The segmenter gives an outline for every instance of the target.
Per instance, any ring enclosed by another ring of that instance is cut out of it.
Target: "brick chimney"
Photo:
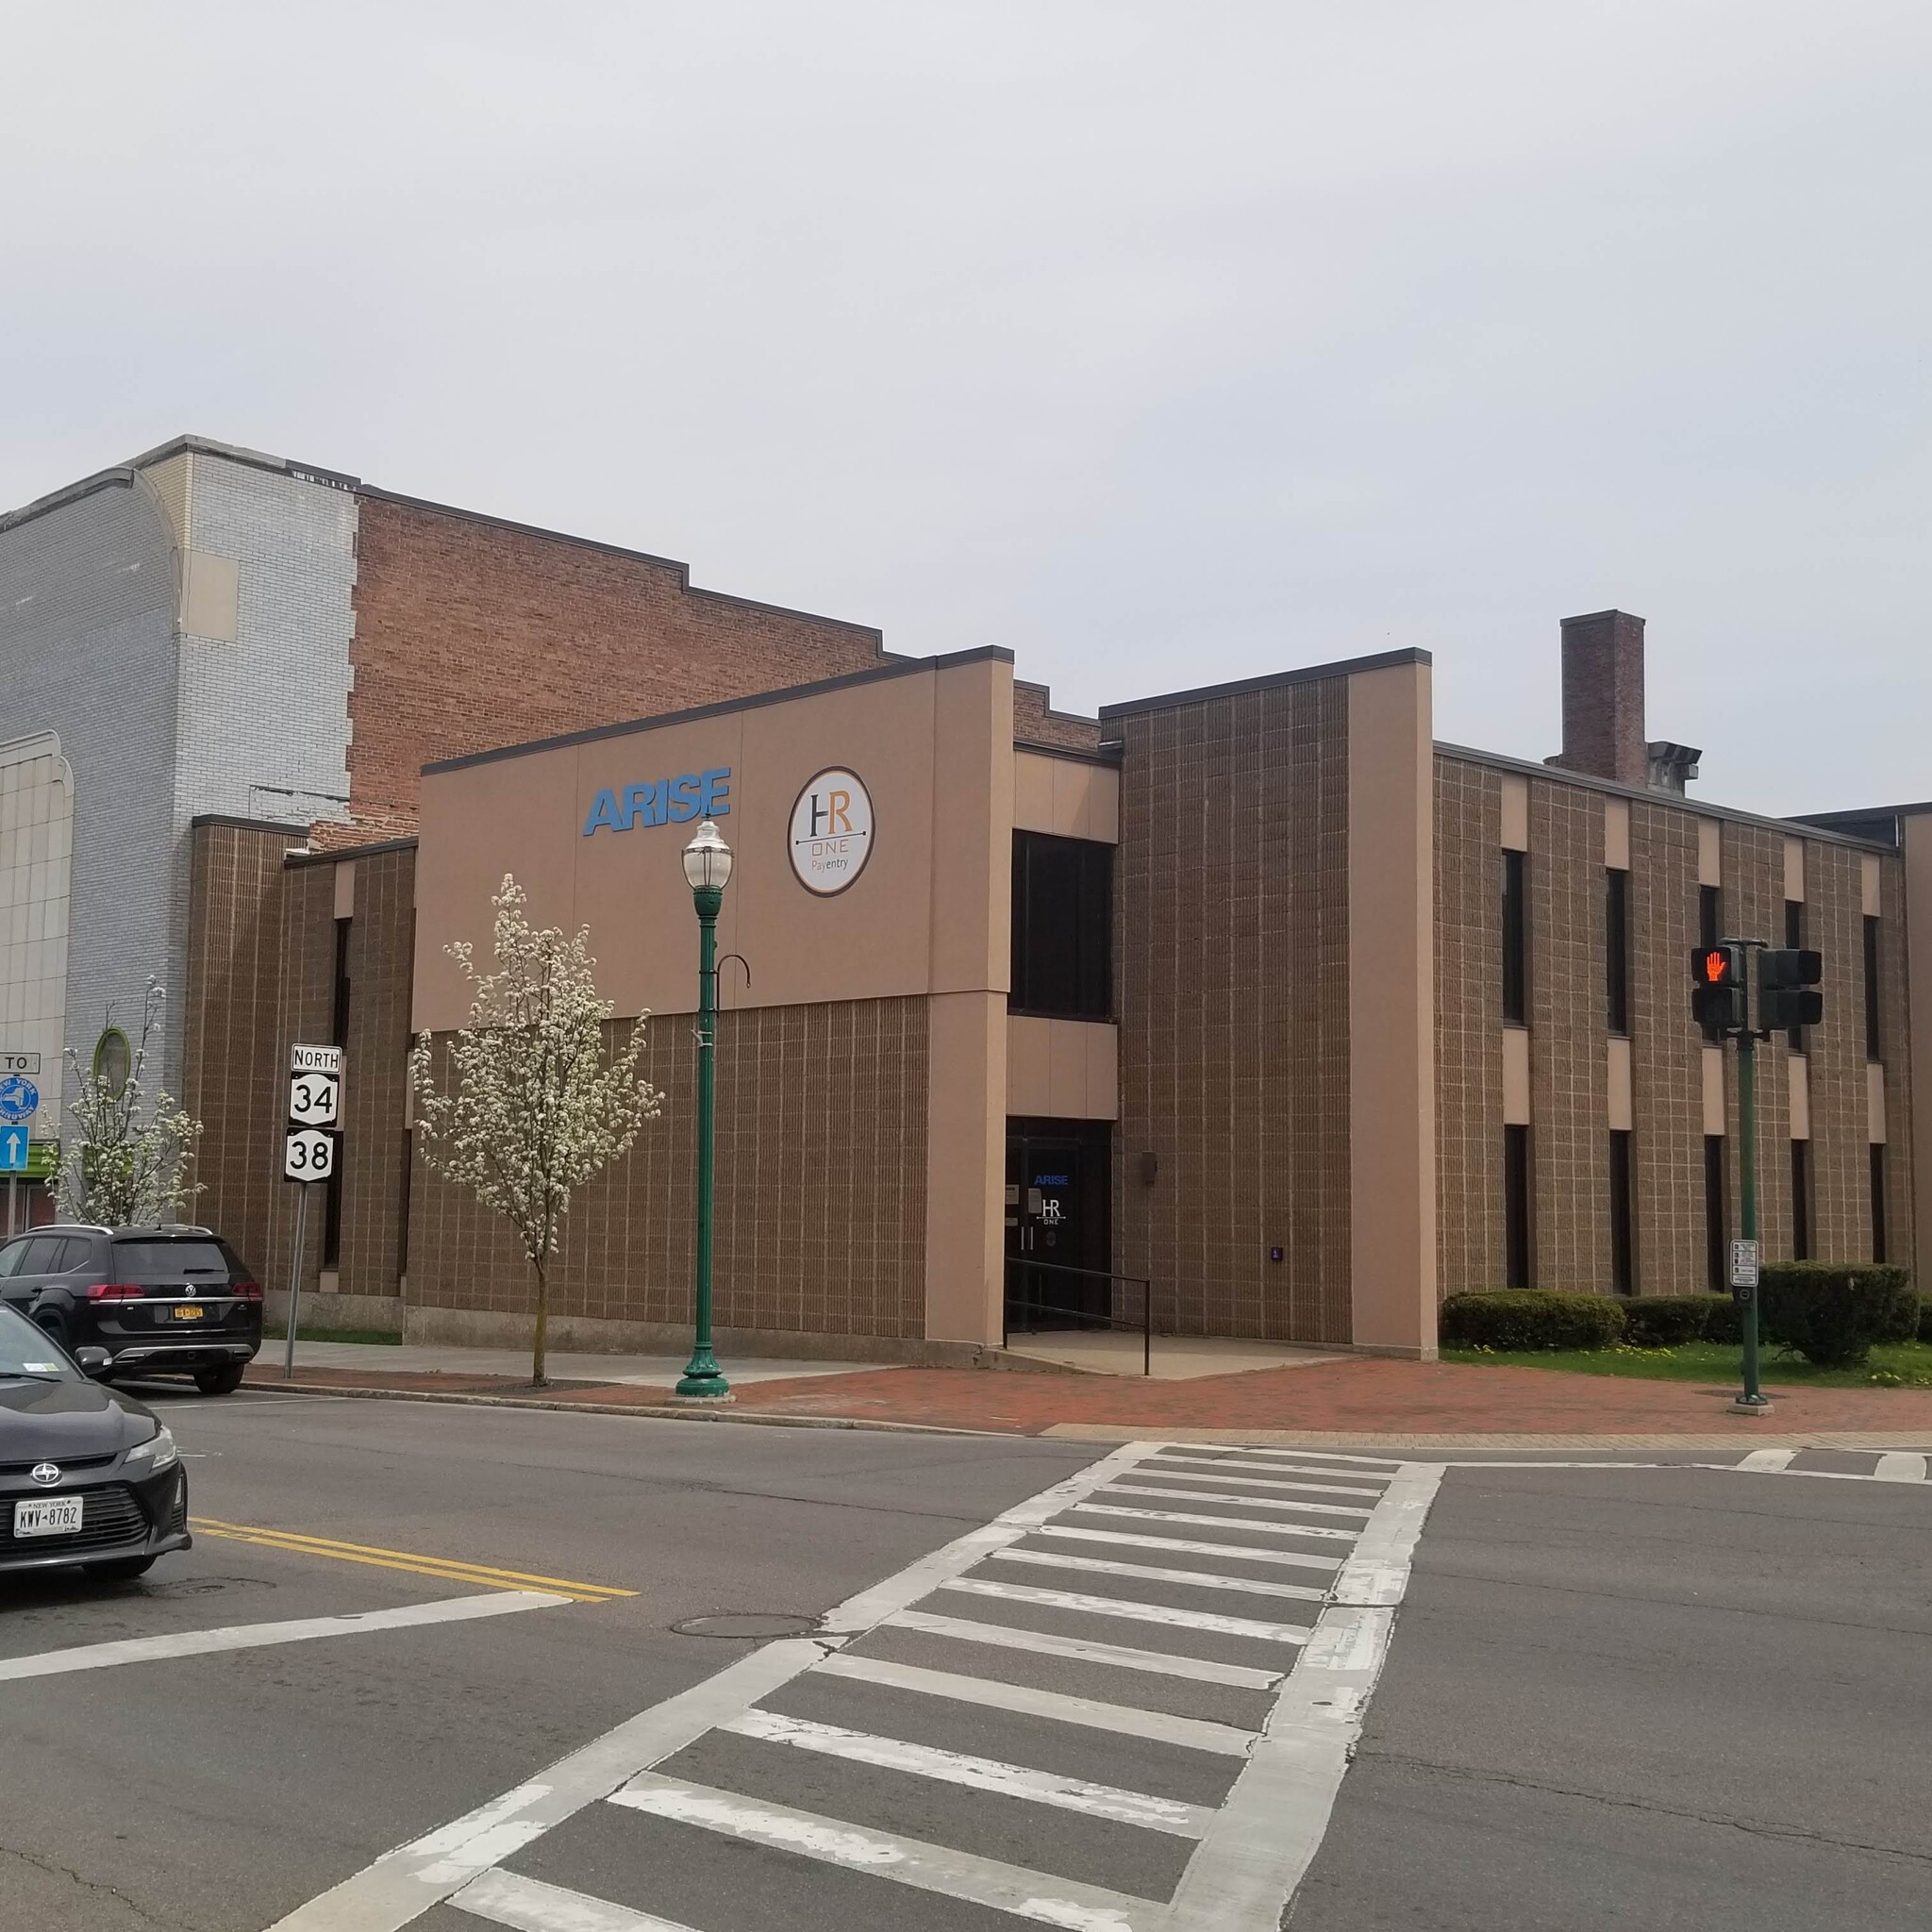
[[[1644,619],[1612,609],[1561,620],[1563,752],[1550,763],[1634,787],[1646,787],[1650,774],[1644,725]]]

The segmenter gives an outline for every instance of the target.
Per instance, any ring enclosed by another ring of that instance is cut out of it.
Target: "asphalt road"
[[[1932,1482],[1872,1479],[1874,1456],[1801,1456],[1791,1470],[1455,1467],[1423,1478],[1307,1452],[1117,1454],[1060,1442],[729,1426],[247,1394],[163,1401],[188,1462],[198,1544],[135,1585],[0,1583],[0,1924],[10,1932],[258,1932],[298,1910],[309,1926],[753,1932],[838,1924],[843,1932],[995,1932],[1022,1922],[1272,1932],[1269,1886],[1303,1880],[1287,1920],[1296,1932],[1443,1927],[1932,1925],[1932,1838],[1923,1753],[1932,1704]],[[1389,1617],[1374,1581],[1428,1509],[1353,1768],[1320,1766]],[[687,1619],[768,1612],[804,1627],[861,1591],[824,1643],[679,1634]],[[255,1647],[156,1656],[238,1625],[267,1626]],[[292,1637],[277,1627],[354,1615],[364,1626]],[[1269,1758],[1319,1733],[1315,1767]],[[18,1661],[75,1651],[52,1675]]]

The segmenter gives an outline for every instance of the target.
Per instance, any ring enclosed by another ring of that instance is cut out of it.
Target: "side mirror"
[[[112,1358],[108,1351],[99,1346],[83,1346],[75,1351],[74,1358],[77,1366],[91,1378],[99,1379],[111,1365]]]

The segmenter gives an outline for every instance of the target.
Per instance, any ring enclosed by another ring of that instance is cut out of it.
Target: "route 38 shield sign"
[[[314,1128],[293,1127],[286,1134],[284,1153],[284,1174],[287,1179],[305,1183],[326,1181],[334,1172],[336,1148],[334,1134]]]

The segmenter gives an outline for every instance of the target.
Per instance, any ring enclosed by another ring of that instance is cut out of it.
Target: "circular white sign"
[[[791,813],[788,836],[791,867],[801,883],[815,895],[829,896],[844,891],[855,882],[869,858],[875,834],[872,799],[862,780],[847,768],[831,768],[815,775],[801,791]]]

